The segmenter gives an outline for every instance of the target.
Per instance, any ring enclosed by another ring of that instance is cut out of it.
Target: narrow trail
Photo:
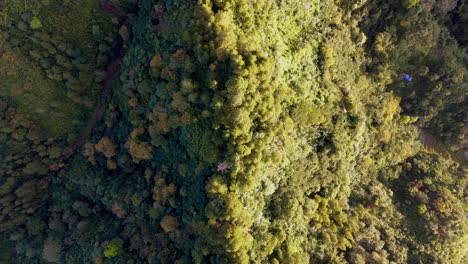
[[[98,104],[91,116],[87,124],[85,131],[71,144],[70,148],[67,152],[68,156],[70,156],[74,153],[86,143],[89,139],[92,133],[98,122],[102,118],[106,105],[106,101],[110,93],[113,81],[118,77],[118,74],[122,60],[123,55],[122,53],[110,63],[106,70],[105,78],[102,84],[102,89],[99,98]]]
[[[113,81],[118,77],[122,60],[125,54],[125,50],[121,42],[116,49],[116,57],[110,62],[106,68],[104,80],[101,83],[101,90],[98,103],[88,122],[85,130],[67,149],[65,154],[68,158],[78,151],[90,138],[96,126],[102,117],[106,107],[106,102],[112,87]],[[126,13],[117,5],[107,0],[97,0],[99,6],[102,12],[107,12],[119,18],[121,24],[123,25],[127,18]]]

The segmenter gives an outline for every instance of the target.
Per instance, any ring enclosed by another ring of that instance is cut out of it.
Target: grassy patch
[[[31,27],[39,25],[42,32],[51,34],[54,39],[68,46],[78,49],[89,66],[83,73],[85,82],[86,94],[93,101],[97,100],[98,91],[92,87],[99,51],[99,42],[93,37],[93,27],[98,26],[105,35],[109,35],[112,30],[111,16],[101,13],[95,0],[40,0],[20,1],[0,1],[0,26],[6,32],[20,21],[29,21]],[[51,133],[55,137],[61,137],[65,135],[72,136],[77,133],[79,129],[85,126],[90,109],[86,109],[71,100],[67,96],[67,88],[63,82],[49,79],[44,74],[43,70],[33,63],[30,58],[21,54],[16,50],[8,49],[5,44],[0,41],[0,95],[9,97],[18,103],[19,112],[28,113],[32,121],[37,122]]]
[[[0,95],[8,97],[17,102],[19,112],[28,113],[32,121],[37,122],[43,127],[47,129],[53,137],[60,137],[73,131],[83,125],[79,122],[82,112],[78,105],[66,97],[64,85],[60,82],[49,80],[42,74],[39,68],[31,65],[25,60],[16,54],[9,52],[5,52],[0,58]]]

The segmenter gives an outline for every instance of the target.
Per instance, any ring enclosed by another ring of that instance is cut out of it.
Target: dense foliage
[[[467,5],[465,0],[340,1],[298,0],[205,0],[193,1],[171,0],[110,1],[78,0],[36,0],[22,3],[0,1],[0,263],[466,263],[468,237],[466,187],[466,133]]]

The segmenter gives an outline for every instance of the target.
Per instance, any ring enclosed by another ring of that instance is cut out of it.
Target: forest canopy
[[[274,0],[56,0],[0,1],[0,263],[391,263],[468,263],[467,132],[468,0]]]

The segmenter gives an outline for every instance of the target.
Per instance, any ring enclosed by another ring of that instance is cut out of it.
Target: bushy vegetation
[[[467,244],[466,163],[462,154],[466,147],[466,68],[465,1],[329,1],[307,0],[283,1],[212,0],[194,1],[168,0],[112,1],[66,0],[45,0],[28,3],[1,3],[0,66],[0,233],[4,238],[0,243],[0,259],[16,263],[464,263],[468,261]],[[430,135],[442,148],[422,139],[421,135]]]

